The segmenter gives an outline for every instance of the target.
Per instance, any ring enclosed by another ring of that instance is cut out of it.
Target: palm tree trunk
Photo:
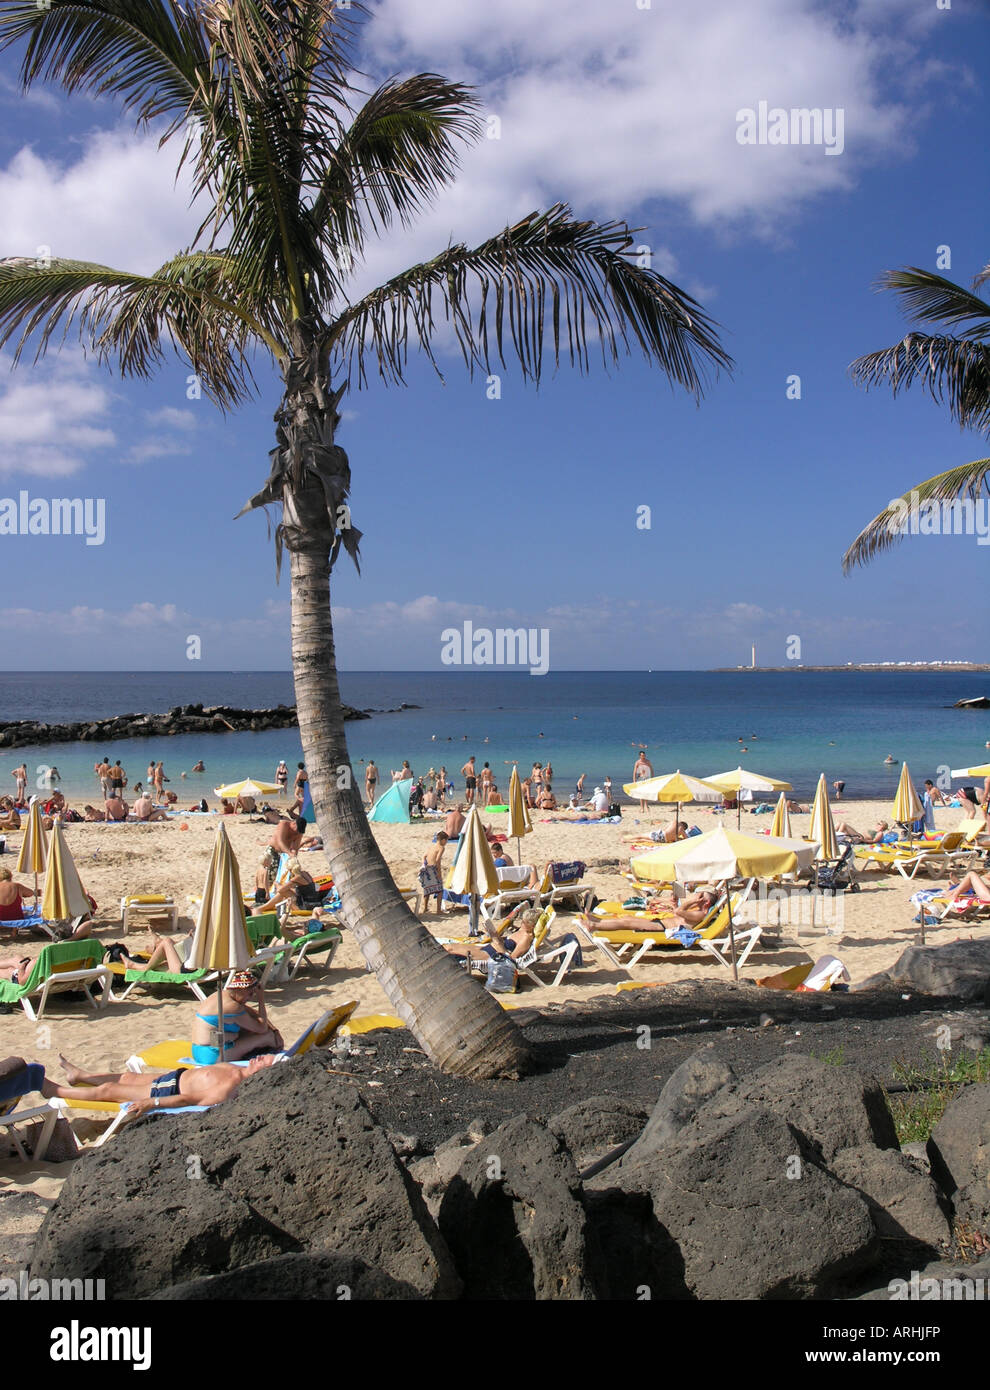
[[[327,857],[343,903],[341,915],[397,1013],[433,1061],[445,1070],[478,1078],[520,1075],[530,1059],[526,1045],[509,1016],[459,964],[439,947],[401,898],[369,826],[349,761],[338,684],[329,589],[331,543],[321,488],[285,489],[286,512],[311,520],[321,509],[325,523],[319,536],[310,525],[303,545],[291,543],[292,653],[299,727],[316,817]]]

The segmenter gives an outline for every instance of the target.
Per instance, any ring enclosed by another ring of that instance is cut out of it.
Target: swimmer
[[[897,761],[892,756],[888,754],[884,761],[885,765],[895,765]]]

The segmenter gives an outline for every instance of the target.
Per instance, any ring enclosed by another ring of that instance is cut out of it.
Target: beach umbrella
[[[662,774],[642,781],[623,784],[623,791],[635,799],[676,804],[675,823],[679,819],[680,805],[694,801],[714,801],[721,797],[721,789],[708,782],[688,775],[678,770],[669,774]]]
[[[48,847],[48,859],[41,906],[42,917],[48,921],[65,921],[90,915],[91,907],[71,853],[65,840],[61,817],[55,817]]]
[[[821,773],[812,806],[808,838],[819,843],[820,849],[817,859],[830,860],[839,858],[840,852],[828,795],[825,774]]]
[[[908,766],[906,762],[902,766],[896,795],[893,803],[892,818],[895,822],[905,825],[923,818],[924,810],[910,777]]]
[[[786,793],[781,792],[770,827],[769,836],[775,838],[792,838],[789,808]]]
[[[517,767],[514,763],[511,773],[507,799],[508,803],[508,819],[507,832],[509,836],[516,838],[517,846],[517,858],[521,859],[520,837],[532,832],[533,828],[528,811],[524,803]]]
[[[951,770],[950,777],[976,776],[990,776],[990,762],[983,764],[967,768]]]
[[[276,784],[261,781],[256,779],[250,778],[215,789],[214,793],[218,798],[235,799],[239,796],[248,795],[256,797],[277,794],[280,789]]]
[[[790,791],[793,787],[789,782],[774,778],[767,775],[754,773],[739,767],[730,771],[707,776],[704,781],[713,785],[723,792],[735,793],[737,797],[739,792],[745,790],[753,792]],[[737,829],[741,827],[741,804],[737,804]]]
[[[44,873],[47,865],[47,850],[38,799],[32,796],[27,821],[23,824],[24,836],[14,870],[19,873],[33,873],[36,901],[38,897],[38,882],[39,874]]]
[[[731,831],[722,826],[712,831],[631,858],[631,867],[638,880],[686,882],[721,881],[726,890],[729,932],[734,978],[738,978],[733,925],[728,885],[735,877],[766,878],[796,872],[809,866],[815,857],[817,845],[799,840],[774,839]]]
[[[472,803],[461,831],[457,853],[453,866],[448,891],[458,895],[470,895],[469,909],[470,935],[477,935],[478,904],[480,899],[498,892],[499,881],[493,857],[476,804]]]
[[[735,831],[719,825],[714,831],[650,850],[631,859],[631,867],[638,880],[692,882],[730,879],[737,877],[769,878],[799,871],[812,863],[818,847],[816,843],[795,839],[781,839]]]
[[[223,823],[220,823],[204,885],[197,924],[187,961],[191,969],[215,970],[219,972],[217,1033],[220,1061],[224,1058],[223,987],[225,972],[246,967],[254,953],[247,935],[246,917],[241,888],[239,868]]]

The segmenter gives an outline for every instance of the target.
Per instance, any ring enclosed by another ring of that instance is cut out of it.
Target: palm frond
[[[951,413],[961,426],[985,431],[990,428],[990,345],[963,338],[912,333],[892,347],[861,357],[851,364],[849,371],[854,380],[868,389],[872,386],[889,385],[894,395],[916,383],[922,385],[938,403],[947,403]]]
[[[264,301],[254,302],[234,260],[216,252],[188,252],[178,255],[148,277],[90,263],[53,259],[48,265],[20,257],[0,261],[0,348],[16,336],[15,363],[33,340],[38,360],[57,334],[63,339],[75,324],[81,341],[103,362],[113,361],[124,375],[147,378],[172,348],[185,353],[209,396],[225,408],[245,398],[253,389],[247,355],[258,342],[283,361],[285,354],[276,335],[277,324],[267,320]]]
[[[605,364],[636,345],[676,383],[700,398],[710,373],[732,366],[710,319],[691,297],[654,271],[639,267],[625,255],[634,241],[625,223],[575,222],[567,205],[557,204],[545,213],[534,213],[472,250],[458,245],[390,280],[341,313],[331,327],[330,344],[349,376],[356,372],[360,385],[366,381],[366,361],[370,355],[384,380],[403,382],[410,346],[421,348],[439,371],[431,345],[435,332],[434,301],[439,300],[469,369],[489,369],[494,350],[503,364],[508,343],[526,380],[540,381],[547,338],[555,365],[564,347],[573,365],[589,368],[589,348],[597,335]]]
[[[967,336],[981,341],[990,335],[990,305],[974,293],[936,274],[914,267],[907,267],[901,270],[886,272],[878,281],[878,288],[892,290],[897,293],[908,315],[923,323],[939,323],[949,326],[968,325]]]
[[[975,510],[978,503],[990,495],[990,458],[983,458],[952,469],[928,479],[890,503],[860,534],[842,558],[843,572],[847,574],[856,566],[863,566],[909,534],[929,534],[937,528],[939,533],[960,533],[966,520],[967,503]]]
[[[82,91],[118,97],[142,124],[167,116],[176,128],[192,113],[206,90],[204,82],[209,67],[209,49],[195,15],[176,0],[59,0],[0,0],[0,53],[25,38],[27,42],[19,78],[26,88],[38,80],[57,82],[68,92]]]
[[[432,198],[438,190],[451,181],[459,165],[458,147],[479,137],[481,126],[471,89],[426,72],[401,81],[389,80],[370,96],[335,148],[312,209],[313,222],[320,233],[328,232],[332,251],[360,253],[367,229],[386,230],[397,216],[405,226]]]

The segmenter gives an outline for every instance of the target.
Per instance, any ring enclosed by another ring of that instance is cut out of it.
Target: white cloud
[[[641,220],[645,209],[661,230],[666,206],[679,206],[699,223],[776,238],[811,199],[848,190],[872,161],[906,158],[917,110],[902,106],[899,84],[907,72],[949,85],[950,73],[924,67],[920,24],[910,28],[900,21],[919,6],[904,0],[848,5],[841,18],[814,0],[709,0],[703,5],[654,4],[650,10],[596,0],[500,0],[499,5],[464,4],[462,0],[379,0],[366,37],[380,72],[425,67],[477,83],[480,97],[501,122],[501,139],[485,139],[465,157],[462,177],[401,244],[406,261],[452,239],[474,241],[530,209],[563,198],[580,214]],[[821,146],[740,146],[735,114],[764,100],[772,106],[844,109],[845,152],[829,158]],[[361,284],[397,267],[384,247],[373,248]],[[669,275],[677,270],[668,248],[656,243],[657,267]],[[647,239],[662,244],[662,230]]]
[[[124,457],[124,462],[128,463],[139,464],[158,458],[189,455],[192,451],[189,445],[181,440],[166,438],[150,439],[132,446]]]
[[[10,359],[0,355],[0,475],[70,476],[84,466],[87,455],[114,447],[116,438],[110,425],[115,402],[112,392],[97,379],[78,351],[68,350],[39,365],[23,362],[12,374],[6,372]]]
[[[78,138],[75,160],[65,158],[65,145],[60,159],[42,156],[29,146],[22,148],[0,172],[0,255],[35,255],[39,247],[48,246],[54,256],[92,261],[147,274],[190,243],[199,222],[189,207],[189,174],[185,169],[176,184],[175,171],[180,145],[174,140],[161,151],[155,134],[138,135],[127,127],[110,130],[95,130]]]
[[[151,423],[162,425],[169,428],[191,431],[197,428],[198,421],[193,411],[171,407],[163,407],[158,410],[147,412],[147,417]]]

